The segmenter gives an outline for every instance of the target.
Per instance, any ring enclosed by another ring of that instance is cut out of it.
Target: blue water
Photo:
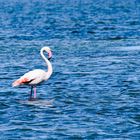
[[[140,140],[140,0],[86,0],[24,0],[0,0],[0,140],[91,140],[96,139],[135,140]],[[48,70],[40,56],[39,51],[44,46],[50,46],[53,51],[53,57],[51,61],[54,71],[52,76],[48,81],[37,87],[38,96],[38,100],[48,102],[53,100],[53,102],[47,105],[42,104],[36,105],[36,103],[26,104],[30,91],[29,87],[23,86],[19,88],[13,88],[11,85],[12,82],[28,71],[37,68]]]

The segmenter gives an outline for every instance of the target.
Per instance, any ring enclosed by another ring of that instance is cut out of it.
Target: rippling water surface
[[[0,78],[0,140],[53,140],[72,139],[76,140],[111,139],[140,139],[140,9],[140,4],[138,0],[133,1],[109,0],[105,1],[101,0],[62,0],[34,0],[0,0]],[[50,46],[53,51],[53,56],[52,63],[54,72],[51,78],[42,85],[37,87],[38,97],[38,103],[34,102],[30,103],[27,100],[30,89],[27,87],[14,88],[10,85],[13,81],[26,72],[35,68],[48,69],[40,56],[39,52],[42,46]]]

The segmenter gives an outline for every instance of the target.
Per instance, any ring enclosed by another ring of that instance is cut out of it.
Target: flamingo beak
[[[52,51],[49,51],[48,54],[48,59],[49,61],[52,57]]]

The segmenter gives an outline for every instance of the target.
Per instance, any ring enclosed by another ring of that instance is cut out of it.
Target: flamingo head
[[[44,47],[40,50],[45,51],[48,53],[48,59],[49,61],[52,57],[52,52],[50,48],[48,47]]]

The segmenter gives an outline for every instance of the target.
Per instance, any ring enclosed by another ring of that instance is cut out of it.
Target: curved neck
[[[44,50],[41,49],[40,53],[42,58],[43,58],[46,63],[48,67],[48,72],[47,70],[45,79],[48,79],[51,75],[53,71],[52,66],[52,65],[48,59],[46,58],[44,54],[43,55]]]

